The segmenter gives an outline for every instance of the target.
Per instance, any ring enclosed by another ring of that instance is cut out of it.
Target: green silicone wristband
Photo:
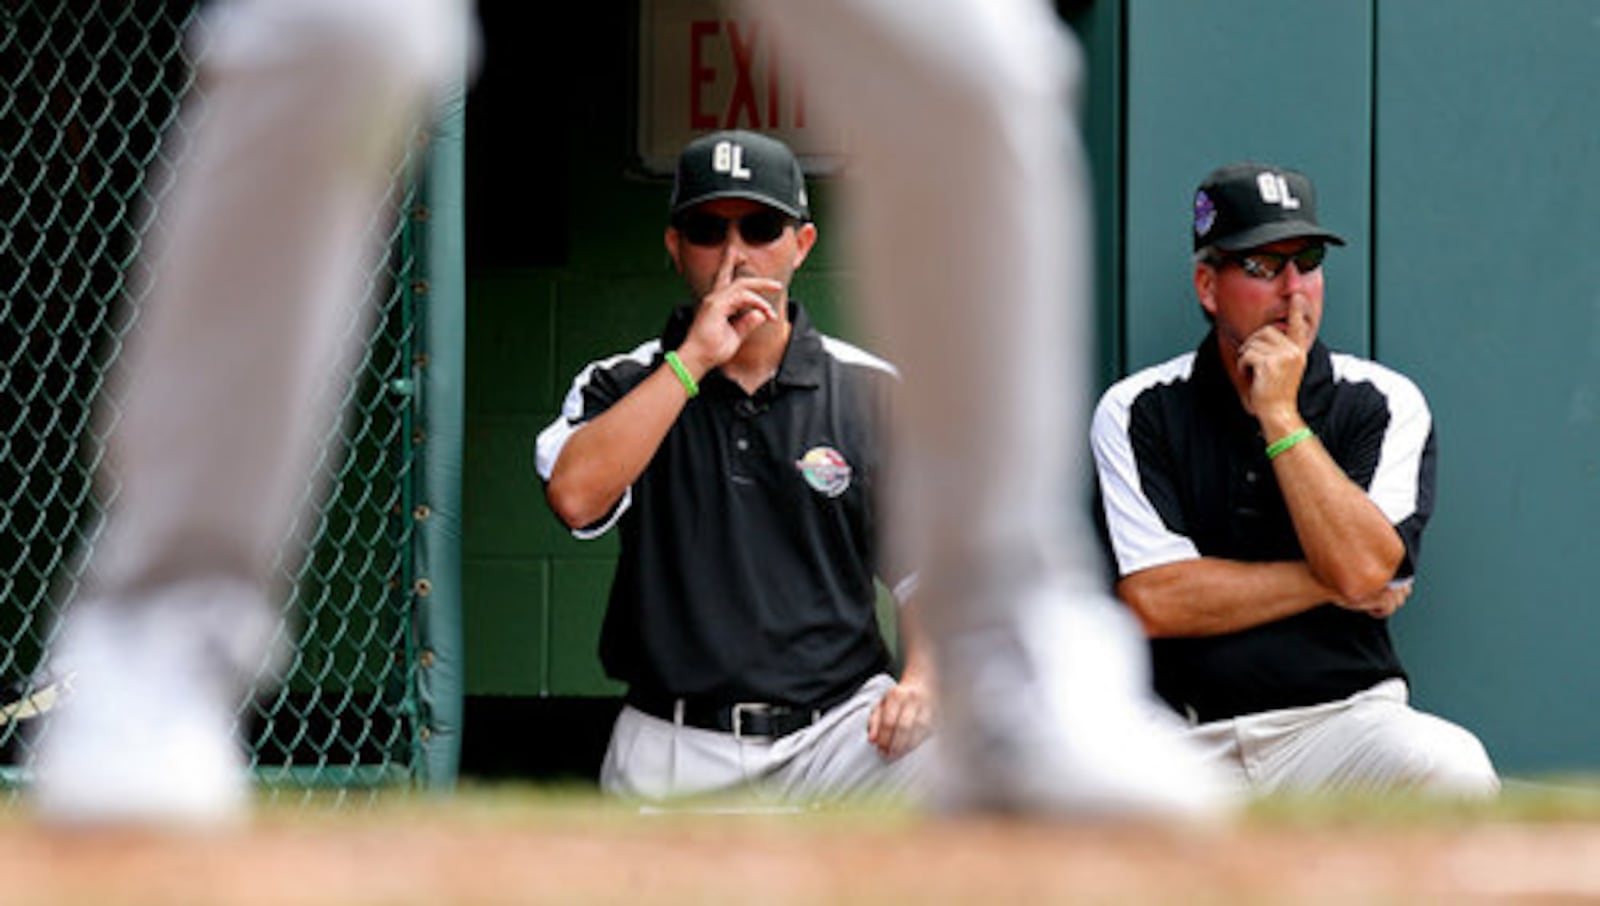
[[[667,351],[664,357],[666,361],[675,374],[687,393],[688,398],[693,399],[699,392],[698,384],[675,351]]]
[[[1269,460],[1274,459],[1301,442],[1315,435],[1309,427],[1304,427],[1268,445],[1266,449],[1266,455]]]

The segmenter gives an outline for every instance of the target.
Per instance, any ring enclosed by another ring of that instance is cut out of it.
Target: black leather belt
[[[848,699],[854,694],[854,689],[826,701],[811,705],[794,705],[759,702],[721,703],[692,698],[678,698],[630,689],[624,699],[627,704],[654,717],[696,728],[734,734],[735,738],[780,739],[816,723],[827,711]]]

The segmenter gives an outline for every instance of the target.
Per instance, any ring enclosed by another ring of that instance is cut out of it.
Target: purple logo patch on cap
[[[1208,234],[1215,224],[1217,213],[1215,205],[1206,192],[1202,190],[1196,193],[1194,208],[1194,228],[1197,235],[1202,237]]]

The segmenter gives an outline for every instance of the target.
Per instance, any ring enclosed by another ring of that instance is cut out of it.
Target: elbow
[[[1161,638],[1174,636],[1180,634],[1170,617],[1167,609],[1160,606],[1158,597],[1152,594],[1139,583],[1126,580],[1117,583],[1116,594],[1135,616],[1147,638]]]
[[[579,493],[572,487],[570,482],[553,478],[546,486],[545,493],[547,502],[553,512],[569,530],[578,530],[599,520],[605,514],[595,511],[583,495]]]
[[[1133,611],[1148,639],[1175,638],[1191,634],[1175,621],[1169,618],[1160,611],[1155,609],[1134,607]]]
[[[1378,594],[1393,577],[1393,570],[1384,571],[1373,570],[1347,571],[1330,583],[1341,600],[1354,602],[1364,600]]]
[[[1330,569],[1327,583],[1344,601],[1358,601],[1367,599],[1381,592],[1394,577],[1402,561],[1404,552],[1402,547],[1392,553],[1339,563]]]
[[[544,486],[547,504],[560,521],[570,530],[577,531],[594,527],[608,517],[624,498],[627,486],[613,483],[604,469],[581,457],[575,458],[567,455],[557,460]]]

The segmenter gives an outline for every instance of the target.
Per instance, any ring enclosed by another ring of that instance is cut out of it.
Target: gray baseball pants
[[[930,746],[921,746],[893,761],[887,760],[867,739],[867,720],[873,708],[895,681],[882,673],[868,680],[852,697],[825,713],[819,722],[774,741],[690,727],[625,706],[617,719],[602,769],[601,786],[606,793],[624,798],[651,801],[696,797],[737,796],[742,804],[786,806],[865,797],[914,797],[920,794]]]
[[[1434,794],[1474,797],[1494,796],[1501,784],[1482,744],[1470,731],[1441,718],[1411,708],[1406,681],[1392,678],[1345,699],[1313,706],[1274,710],[1196,725],[1186,735],[1220,767],[1245,787],[1257,792],[1354,791],[1405,789]]]

